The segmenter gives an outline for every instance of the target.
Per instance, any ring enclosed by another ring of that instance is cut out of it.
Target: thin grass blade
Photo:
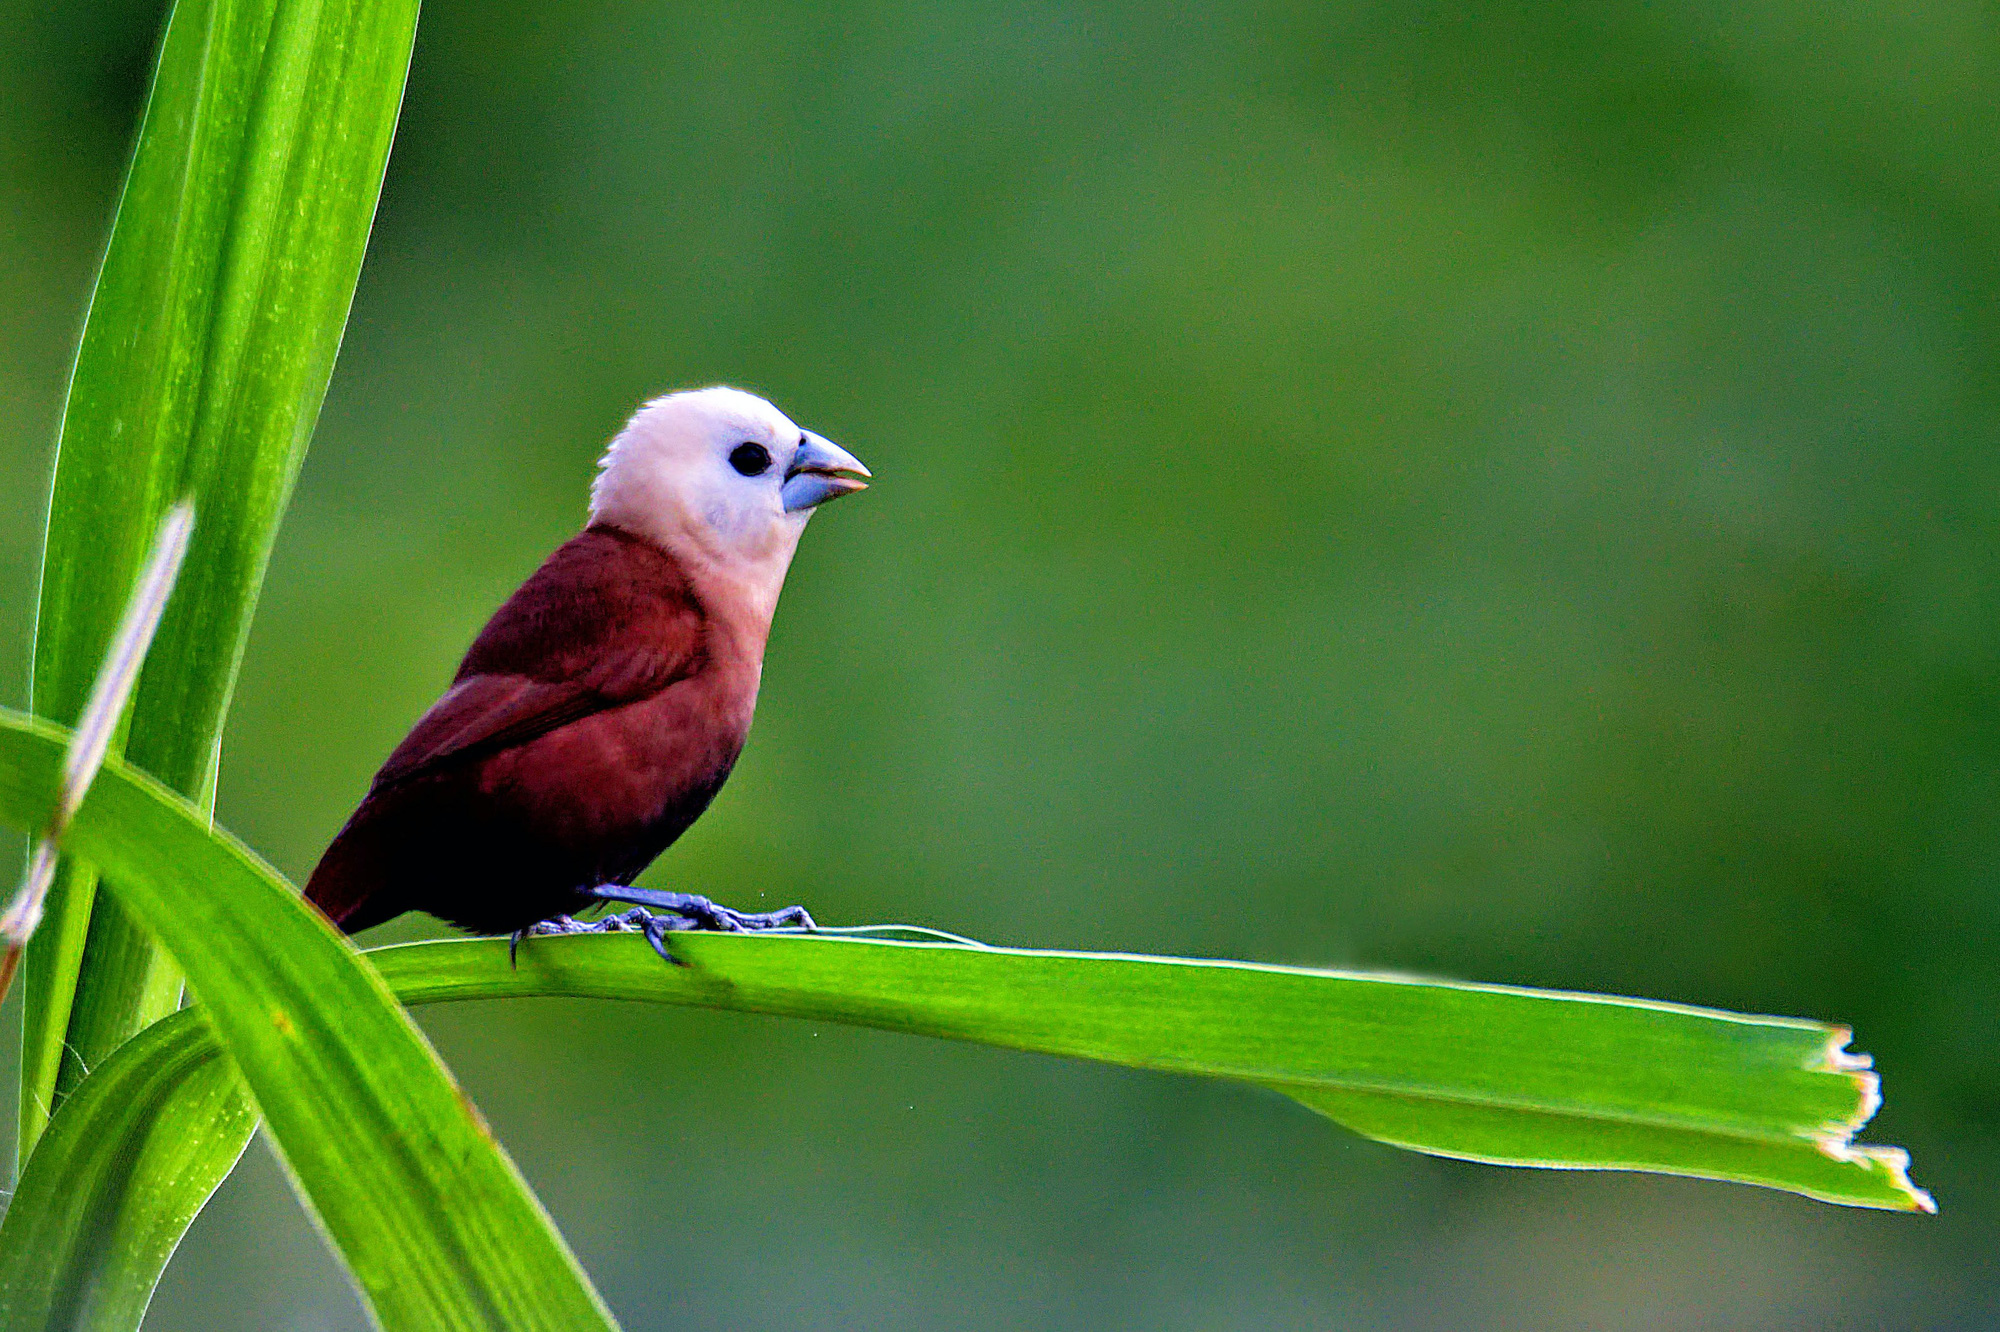
[[[171,510],[160,527],[152,553],[129,602],[108,655],[101,668],[68,751],[57,805],[33,850],[23,886],[0,920],[0,998],[6,995],[24,947],[43,919],[47,895],[54,882],[58,858],[56,847],[105,758],[185,556],[192,523],[192,509],[184,503]]]

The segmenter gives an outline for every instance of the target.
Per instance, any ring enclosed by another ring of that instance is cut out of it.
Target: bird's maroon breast
[[[630,876],[664,849],[703,811],[729,775],[746,739],[755,699],[755,680],[715,669],[677,683],[649,698],[597,713],[490,757],[478,767],[479,796],[538,840],[588,862],[597,881]]]

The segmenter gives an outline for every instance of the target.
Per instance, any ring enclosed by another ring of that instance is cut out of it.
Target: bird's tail
[[[370,831],[363,821],[352,818],[329,846],[308,881],[303,895],[345,933],[351,935],[398,916],[408,909],[401,901],[401,893],[382,879],[380,870],[385,861],[379,854],[369,854]]]

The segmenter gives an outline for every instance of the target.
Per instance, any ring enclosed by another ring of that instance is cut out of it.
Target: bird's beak
[[[790,512],[808,510],[839,496],[866,488],[866,482],[858,478],[871,476],[867,468],[849,453],[819,435],[806,433],[782,484],[781,493],[785,511]]]

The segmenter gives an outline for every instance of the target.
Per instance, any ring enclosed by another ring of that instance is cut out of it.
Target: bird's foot
[[[791,906],[770,912],[750,913],[723,906],[699,895],[606,884],[589,890],[589,895],[602,901],[639,903],[626,910],[589,922],[580,922],[565,914],[515,932],[510,942],[510,963],[523,937],[606,932],[642,932],[659,956],[676,965],[688,965],[672,951],[667,936],[676,931],[750,932],[784,928],[814,929],[812,915],[802,906]]]
[[[666,948],[660,936],[672,929],[697,928],[691,920],[675,916],[657,916],[642,907],[633,907],[626,911],[588,922],[579,921],[566,914],[535,923],[513,932],[510,938],[510,966],[515,965],[519,945],[523,938],[611,932],[640,932],[646,934],[655,949],[670,961],[680,962]]]
[[[603,901],[631,903],[660,910],[676,922],[666,928],[732,932],[744,932],[786,928],[814,929],[816,924],[804,906],[795,905],[768,912],[750,913],[723,906],[704,896],[670,891],[643,889],[614,884],[606,884],[589,889],[589,895]]]

